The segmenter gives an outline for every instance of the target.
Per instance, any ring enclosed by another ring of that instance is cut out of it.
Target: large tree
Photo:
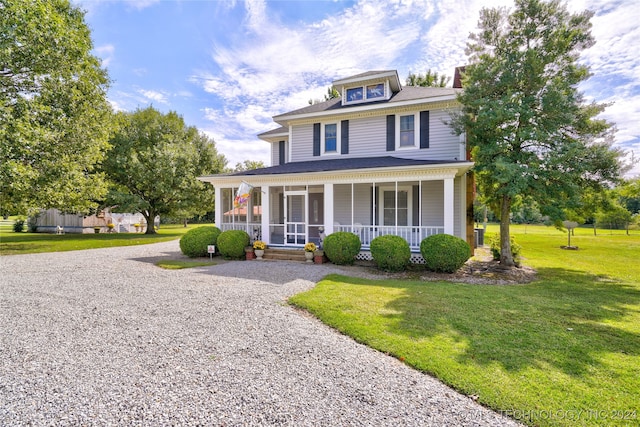
[[[503,8],[481,9],[478,32],[471,34],[467,47],[470,63],[465,69],[463,83],[464,90],[459,96],[463,112],[453,118],[452,125],[458,133],[466,132],[479,189],[500,218],[501,248],[501,264],[507,268],[515,265],[511,254],[509,226],[512,204],[518,197],[526,196],[535,199],[542,212],[557,220],[562,219],[563,209],[578,204],[581,193],[587,188],[599,189],[616,181],[620,173],[620,151],[611,148],[613,129],[611,124],[595,117],[606,108],[604,104],[586,103],[577,85],[589,77],[588,67],[578,62],[580,52],[595,42],[591,34],[590,11],[571,15],[561,1],[517,0],[513,11]]]
[[[106,99],[108,78],[97,57],[91,55],[92,43],[89,30],[84,21],[84,13],[66,0],[0,0],[0,208],[3,214],[14,213],[27,214],[39,208],[57,208],[64,211],[87,212],[106,192],[106,186],[100,174],[95,173],[95,165],[101,160],[108,145],[111,117],[111,109]]]
[[[199,176],[221,172],[227,163],[225,157],[217,153],[214,141],[193,127],[186,126],[181,116],[174,112],[163,114],[151,107],[130,113],[118,113],[118,120],[121,124],[111,140],[112,147],[103,165],[103,169],[107,176],[114,184],[107,198],[107,204],[118,206],[114,209],[122,211],[141,212],[147,221],[147,234],[155,233],[153,225],[156,215],[165,215],[181,218],[204,214],[214,206],[214,188],[196,179]]]

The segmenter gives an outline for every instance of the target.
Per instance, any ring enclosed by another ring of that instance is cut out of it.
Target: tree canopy
[[[182,117],[174,112],[163,114],[151,107],[130,113],[118,113],[119,128],[111,140],[112,147],[103,165],[103,171],[114,184],[109,193],[106,201],[108,205],[115,205],[119,211],[141,212],[149,225],[153,224],[154,218],[158,215],[166,215],[178,218],[186,218],[207,213],[214,205],[214,194],[213,187],[198,180],[198,176],[219,173],[225,168],[226,158],[217,152],[214,141],[193,127],[186,126]],[[147,226],[147,233],[151,234],[155,232],[153,226]]]
[[[434,72],[430,69],[424,74],[420,74],[410,73],[406,80],[406,85],[409,86],[436,87],[446,87],[449,82],[451,81],[451,77],[443,74],[439,76],[438,71]]]
[[[106,99],[108,77],[98,58],[90,54],[92,47],[90,32],[84,21],[84,13],[66,0],[0,0],[0,142],[0,208],[3,214],[27,214],[39,208],[57,208],[63,211],[86,212],[107,192],[102,175],[95,172],[95,165],[101,161],[108,146],[112,110]]]
[[[515,265],[511,256],[509,227],[512,205],[516,199],[526,195],[536,201],[542,213],[558,220],[562,219],[563,208],[578,204],[581,193],[587,188],[599,189],[615,182],[620,176],[620,151],[612,148],[613,126],[596,116],[606,108],[604,104],[586,103],[577,85],[589,77],[588,67],[578,62],[580,52],[594,43],[590,22],[593,12],[570,14],[560,1],[516,0],[513,12],[503,8],[481,9],[478,32],[470,35],[466,50],[471,59],[463,75],[463,91],[459,96],[463,111],[452,119],[452,125],[459,134],[466,133],[479,189],[501,221],[501,263],[506,266]]]

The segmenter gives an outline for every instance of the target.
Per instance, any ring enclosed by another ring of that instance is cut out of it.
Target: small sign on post
[[[212,258],[212,257],[215,252],[215,245],[208,245],[208,253],[210,257],[211,260]]]
[[[578,223],[573,221],[563,221],[563,224],[566,229],[567,227],[568,235],[568,245],[566,246],[561,246],[562,249],[577,250],[578,250],[578,246],[572,246],[571,243],[571,236],[572,232],[578,225]]]

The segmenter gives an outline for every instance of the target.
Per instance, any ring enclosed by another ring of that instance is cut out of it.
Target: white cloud
[[[96,47],[94,50],[97,57],[101,58],[101,62],[103,67],[108,67],[111,62],[114,58],[115,48],[112,44],[107,44],[102,46]]]
[[[148,100],[153,101],[164,104],[168,104],[167,94],[163,92],[151,90],[138,89],[138,93]]]

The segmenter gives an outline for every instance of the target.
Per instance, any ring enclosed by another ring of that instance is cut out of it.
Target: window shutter
[[[313,156],[320,156],[320,147],[321,147],[320,143],[321,127],[320,123],[314,123],[313,126]]]
[[[419,219],[420,210],[419,201],[420,201],[419,192],[419,185],[412,185],[412,198],[413,202],[412,209],[412,226],[419,226],[420,217]]]
[[[285,141],[279,141],[279,165],[281,165],[285,164]]]
[[[420,111],[420,149],[429,148],[429,111]]]
[[[348,154],[349,152],[349,121],[347,120],[342,120],[341,123],[341,154]]]
[[[387,144],[386,151],[395,151],[395,115],[387,115],[387,129],[386,140]]]

